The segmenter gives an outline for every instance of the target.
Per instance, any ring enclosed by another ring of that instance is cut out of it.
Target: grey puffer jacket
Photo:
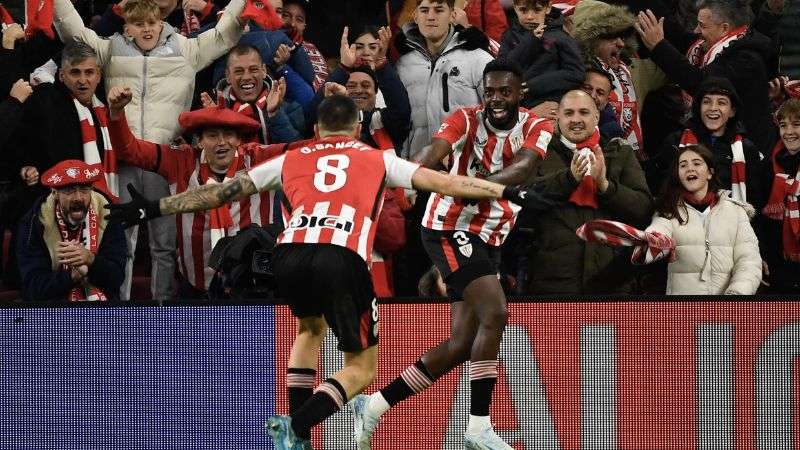
[[[412,128],[402,151],[402,156],[412,160],[425,146],[429,145],[433,134],[438,129],[445,118],[460,108],[480,104],[482,95],[482,76],[485,65],[494,58],[488,51],[488,38],[476,28],[451,27],[439,56],[432,56],[429,52],[424,39],[415,23],[408,23],[403,28],[403,33],[398,38],[397,44],[398,50],[403,55],[396,64],[396,70],[407,90],[411,108]]]

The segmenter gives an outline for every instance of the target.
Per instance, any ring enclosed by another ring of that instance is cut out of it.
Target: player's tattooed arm
[[[207,184],[197,188],[188,190],[182,193],[161,199],[159,205],[163,215],[201,211],[213,209],[227,203],[247,197],[256,193],[257,189],[248,174],[241,174],[234,179],[220,184]]]

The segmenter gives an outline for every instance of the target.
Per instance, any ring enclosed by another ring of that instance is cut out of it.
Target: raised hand
[[[600,192],[605,192],[609,184],[606,175],[606,171],[607,167],[605,163],[604,154],[599,145],[591,149],[593,156],[590,171],[591,176],[593,177]]]
[[[266,109],[269,117],[273,116],[281,105],[285,96],[287,88],[286,82],[284,78],[281,78],[274,82],[270,91],[267,96],[266,105]]]
[[[13,84],[9,94],[10,96],[16,98],[20,103],[24,103],[27,99],[33,92],[33,90],[30,84],[24,80],[20,79]]]
[[[35,166],[23,166],[20,171],[20,176],[27,186],[31,186],[36,185],[39,181],[39,173]]]
[[[200,93],[200,98],[201,104],[203,108],[212,108],[217,106],[210,94],[204,91]]]
[[[276,50],[273,59],[276,68],[281,68],[288,61],[291,56],[291,52],[294,50],[295,46],[289,46],[285,44],[280,44]]]
[[[25,33],[22,27],[18,24],[14,23],[9,25],[3,30],[2,35],[2,44],[3,48],[8,49],[14,49],[16,41],[25,39]]]
[[[132,198],[131,202],[119,204],[108,204],[104,206],[110,212],[104,217],[112,223],[120,223],[126,228],[149,221],[162,215],[159,204],[159,200],[148,200],[138,191],[134,188],[132,184],[128,184],[127,188]]]
[[[107,95],[107,99],[110,115],[112,119],[123,113],[125,107],[132,99],[132,91],[126,86],[114,86],[109,91]]]
[[[203,0],[183,0],[182,4],[184,10],[194,11],[199,13],[203,11],[207,6],[207,2]]]
[[[352,68],[354,67],[357,59],[355,44],[351,45],[348,44],[348,39],[349,27],[344,27],[344,29],[341,37],[340,48],[340,64],[345,67]]]
[[[324,89],[324,96],[327,97],[337,94],[340,95],[347,95],[347,88],[340,84],[333,82],[326,82]]]
[[[649,50],[651,50],[664,39],[664,18],[657,19],[654,13],[649,9],[639,13],[636,24],[634,22],[634,27],[640,36],[642,41]]]

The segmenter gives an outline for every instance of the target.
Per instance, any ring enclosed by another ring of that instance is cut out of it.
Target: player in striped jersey
[[[422,223],[422,240],[426,250],[444,278],[452,302],[451,310],[452,322],[451,337],[426,353],[386,387],[368,397],[360,396],[354,401],[356,438],[359,449],[369,449],[371,436],[381,415],[397,403],[429,387],[437,379],[469,359],[472,398],[470,416],[464,447],[472,449],[511,449],[493,430],[489,416],[490,402],[497,376],[497,356],[507,317],[506,300],[497,276],[501,245],[513,226],[520,207],[501,198],[474,203],[452,196],[435,194],[430,197]],[[522,72],[514,62],[498,59],[487,64],[484,70],[484,100],[482,106],[460,109],[448,118],[435,135],[429,150],[423,153],[422,164],[434,168],[446,158],[450,173],[512,185],[525,183],[533,175],[535,166],[544,156],[553,132],[552,123],[520,107]]]
[[[277,449],[310,449],[310,429],[335,412],[373,381],[377,359],[378,313],[368,267],[375,230],[373,223],[380,212],[384,187],[412,188],[439,192],[450,196],[483,199],[507,198],[519,203],[527,202],[528,191],[474,178],[440,173],[401,159],[392,152],[375,150],[356,139],[360,132],[357,107],[351,99],[342,95],[332,95],[320,104],[316,129],[318,140],[272,159],[231,180],[153,201],[145,199],[134,189],[132,202],[111,207],[110,219],[133,225],[162,215],[208,210],[258,192],[283,188],[286,196],[285,213],[286,230],[279,237],[273,260],[279,294],[288,301],[293,314],[299,318],[298,332],[289,359],[287,380],[292,415],[271,417],[268,424]],[[328,326],[332,329],[344,354],[344,368],[326,380],[311,394],[319,349]]]

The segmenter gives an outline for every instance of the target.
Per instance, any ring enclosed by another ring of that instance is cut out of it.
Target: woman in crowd
[[[673,239],[675,243],[675,260],[669,263],[666,295],[749,295],[755,293],[761,281],[762,267],[757,238],[749,221],[754,212],[750,204],[731,198],[729,190],[717,190],[715,155],[703,145],[689,145],[679,149],[673,162],[652,222],[646,231],[659,232]]]

